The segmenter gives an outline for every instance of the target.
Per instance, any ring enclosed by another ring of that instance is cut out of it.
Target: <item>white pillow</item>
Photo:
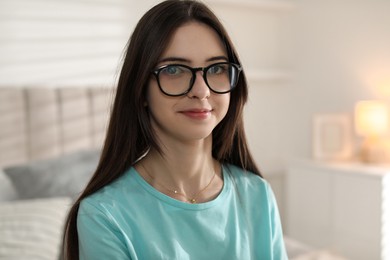
[[[64,223],[67,214],[72,202],[71,198],[51,198],[49,199],[42,199],[7,202],[0,203],[0,259],[5,259],[54,260],[59,259],[61,246]]]

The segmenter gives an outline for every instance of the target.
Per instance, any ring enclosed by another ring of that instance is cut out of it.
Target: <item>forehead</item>
[[[170,39],[165,50],[160,58],[163,59],[169,57],[178,57],[183,58],[195,63],[204,61],[213,57],[222,56],[227,56],[225,46],[217,33],[212,28],[205,24],[197,22],[190,22],[181,26],[175,30]]]

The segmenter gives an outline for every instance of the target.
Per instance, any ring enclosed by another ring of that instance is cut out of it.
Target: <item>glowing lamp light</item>
[[[387,104],[383,102],[379,101],[361,101],[356,104],[355,111],[355,129],[357,134],[364,137],[378,137],[386,134],[389,129],[389,110]]]
[[[368,101],[361,101],[356,104],[355,109],[355,130],[358,135],[365,138],[360,151],[361,159],[363,161],[371,163],[378,163],[387,160],[386,150],[384,146],[384,135],[388,134],[390,120],[389,117],[389,108],[386,103],[375,100]]]

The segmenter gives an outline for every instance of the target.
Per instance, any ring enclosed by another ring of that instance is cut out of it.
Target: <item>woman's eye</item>
[[[172,75],[172,76],[181,74],[184,71],[178,66],[169,66],[165,68],[160,72],[165,74],[168,75]]]
[[[226,66],[224,65],[216,65],[212,67],[209,70],[209,74],[220,74],[225,72],[226,70]]]

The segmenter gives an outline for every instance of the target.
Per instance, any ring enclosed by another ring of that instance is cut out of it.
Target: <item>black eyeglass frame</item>
[[[185,95],[189,93],[193,87],[196,79],[196,74],[198,71],[202,71],[203,73],[202,77],[206,84],[209,89],[213,92],[219,94],[225,94],[231,92],[237,85],[240,73],[243,70],[241,65],[235,63],[229,62],[219,62],[210,65],[206,67],[199,67],[195,68],[182,64],[170,64],[164,65],[152,71],[152,73],[156,78],[160,91],[164,93],[166,95],[175,97]],[[192,73],[192,75],[190,83],[188,89],[184,92],[180,94],[174,94],[166,93],[161,86],[159,76],[160,72],[164,69],[171,66],[180,66],[189,69]],[[237,78],[234,85],[229,87],[231,88],[230,89],[226,91],[217,91],[210,87],[210,86],[207,79],[207,71],[211,68],[218,65],[222,65],[224,64],[231,65],[237,69]]]

